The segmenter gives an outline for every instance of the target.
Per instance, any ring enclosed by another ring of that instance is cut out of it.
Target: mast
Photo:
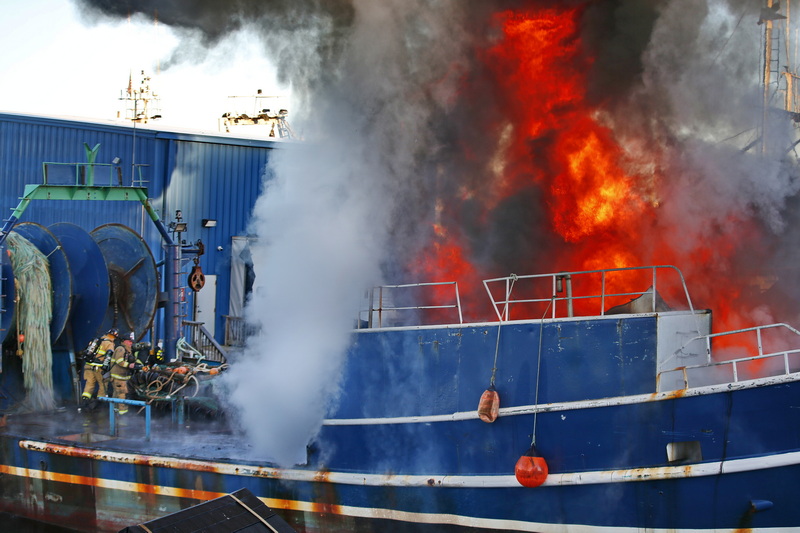
[[[762,10],[759,24],[764,23],[764,57],[762,85],[763,92],[762,97],[761,136],[761,151],[762,155],[766,153],[767,142],[766,141],[766,133],[767,117],[769,101],[769,86],[771,82],[771,76],[773,25],[773,20],[770,14],[773,10],[773,0],[766,0],[766,6]]]
[[[127,88],[122,90],[119,100],[125,102],[125,119],[133,122],[134,124],[138,122],[147,123],[148,121],[161,118],[160,99],[156,92],[151,87],[151,77],[146,75],[145,71],[141,71],[141,81],[138,87],[134,87],[133,83],[132,74],[129,74],[129,79]],[[119,112],[117,117],[121,118]]]
[[[790,0],[786,0],[786,6],[785,15],[781,13],[781,5],[779,0],[765,0],[765,4],[760,13],[758,24],[764,24],[764,58],[762,78],[761,152],[765,154],[768,148],[767,130],[768,118],[771,96],[778,96],[771,93],[773,83],[775,93],[784,91],[782,106],[785,112],[797,120],[794,101],[794,81],[796,77],[790,52],[789,36],[791,31],[790,14]],[[784,59],[780,59],[781,39],[784,50]],[[785,81],[785,89],[781,88],[781,76]],[[783,25],[775,26],[775,21],[784,21]],[[781,72],[781,63],[783,67]]]

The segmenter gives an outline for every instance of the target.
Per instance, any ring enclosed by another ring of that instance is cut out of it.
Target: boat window
[[[670,463],[687,463],[701,461],[702,457],[701,447],[699,441],[685,441],[681,442],[673,442],[667,444],[667,458]]]

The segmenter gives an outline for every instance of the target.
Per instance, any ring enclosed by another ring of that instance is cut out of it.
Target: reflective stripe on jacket
[[[123,344],[115,349],[113,359],[113,365],[111,369],[111,374],[112,378],[120,380],[129,380],[132,374],[132,370],[127,366],[132,363],[142,364],[132,353],[128,351]]]
[[[114,337],[109,335],[104,335],[101,339],[100,345],[96,352],[94,359],[95,360],[102,364],[107,352],[112,352],[115,350],[115,346]]]

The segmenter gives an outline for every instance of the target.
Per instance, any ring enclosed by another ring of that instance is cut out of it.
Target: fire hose
[[[167,398],[174,395],[180,391],[186,391],[182,394],[187,397],[195,397],[199,391],[200,383],[196,376],[206,374],[213,377],[228,367],[227,362],[215,367],[202,362],[203,354],[187,342],[184,338],[180,338],[176,347],[178,351],[198,358],[201,362],[195,364],[187,363],[165,368],[159,368],[155,367],[147,372],[146,383],[141,393],[150,401]]]

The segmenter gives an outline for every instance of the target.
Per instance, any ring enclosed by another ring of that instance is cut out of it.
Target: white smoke
[[[763,112],[763,24],[759,24],[760,3],[739,1],[672,0],[662,5],[649,42],[642,56],[643,68],[642,83],[631,100],[640,111],[618,116],[617,131],[640,128],[648,142],[640,145],[642,158],[649,159],[658,153],[658,216],[652,243],[668,242],[671,249],[683,253],[681,268],[690,278],[697,271],[696,279],[731,279],[737,286],[748,282],[753,273],[762,274],[772,267],[770,257],[763,252],[737,253],[729,248],[739,238],[745,251],[750,238],[758,245],[780,237],[788,226],[787,207],[800,190],[797,173],[790,161],[793,130],[787,116],[778,111]],[[774,57],[779,72],[791,64],[782,40],[783,22],[776,22],[774,36],[781,45]],[[779,87],[786,86],[778,71],[767,91],[769,106],[776,109],[784,107]],[[750,317],[763,319],[763,311]]]
[[[380,280],[381,239],[385,233],[380,228],[386,224],[383,204],[368,185],[369,170],[356,168],[337,147],[318,145],[285,150],[274,155],[271,165],[276,174],[255,206],[253,225],[259,240],[251,247],[256,275],[253,294],[246,311],[247,322],[257,325],[259,333],[248,340],[245,360],[234,366],[232,374],[236,384],[231,397],[239,412],[245,428],[259,450],[266,451],[282,464],[302,459],[302,452],[323,419],[328,401],[335,398],[342,360],[356,316],[358,289]]]
[[[229,372],[230,400],[242,426],[258,450],[285,465],[304,461],[306,445],[314,438],[330,405],[336,400],[343,362],[357,315],[358,296],[368,287],[379,283],[397,208],[402,205],[401,186],[417,180],[418,152],[428,150],[426,132],[431,108],[447,103],[448,83],[440,83],[427,94],[431,81],[441,76],[459,42],[451,33],[456,12],[455,6],[402,1],[377,3],[366,1],[355,3],[355,20],[340,61],[321,66],[326,84],[311,83],[307,121],[295,127],[306,134],[306,142],[273,152],[264,184],[264,192],[255,205],[251,228],[258,238],[252,249],[256,277],[253,294],[246,310],[247,320],[259,330],[247,343],[245,354]],[[444,43],[436,51],[432,43]],[[421,60],[423,49],[429,55]]]
[[[661,141],[661,146],[645,147],[664,151],[671,191],[685,191],[679,204],[690,210],[694,207],[705,218],[726,219],[732,212],[746,215],[756,212],[775,232],[783,228],[780,212],[787,198],[797,193],[797,185],[781,163],[791,143],[791,126],[786,117],[776,113],[763,113],[762,27],[759,23],[759,3],[694,0],[673,0],[662,7],[649,44],[643,55],[644,73],[638,104],[656,110],[642,115],[663,129],[652,139]],[[778,72],[768,90],[770,107],[779,108],[783,106],[778,88],[783,82]],[[776,65],[790,65],[782,46],[775,54]],[[763,139],[768,145],[764,158],[760,157],[763,131],[767,131]],[[782,23],[775,22],[775,38],[784,31]]]

